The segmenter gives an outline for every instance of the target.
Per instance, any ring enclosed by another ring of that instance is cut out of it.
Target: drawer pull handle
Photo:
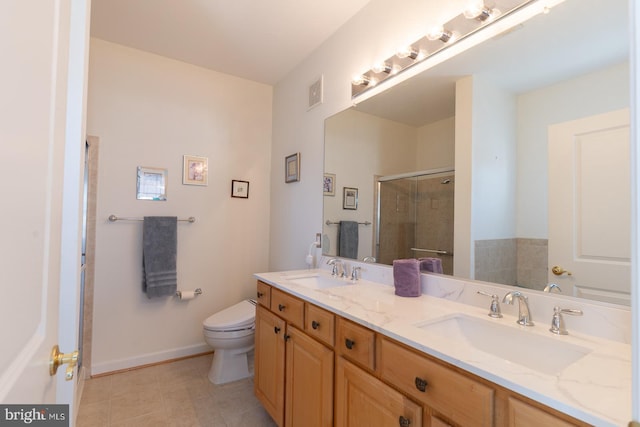
[[[257,295],[258,296],[256,297],[261,298],[265,295],[264,294],[263,292],[259,292],[258,290]]]
[[[422,379],[423,378],[416,377],[415,380],[415,385],[418,390],[425,393],[427,385],[428,384],[426,380]]]
[[[405,416],[400,416],[399,419],[399,426],[404,427],[408,427],[411,423],[410,419],[403,417]]]
[[[277,326],[275,326],[274,329],[274,333],[277,334],[280,332],[281,328]]]
[[[345,340],[345,344],[347,348],[351,350],[355,344],[355,341],[354,341],[350,339],[346,338]]]
[[[311,324],[313,329],[316,330],[319,328],[320,324],[316,321],[314,319]]]
[[[278,310],[282,312],[286,307],[285,305],[281,304],[278,305]]]

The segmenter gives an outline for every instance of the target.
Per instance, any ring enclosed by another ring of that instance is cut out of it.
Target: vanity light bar
[[[538,0],[486,0],[475,14],[466,10],[443,25],[432,30],[425,36],[411,45],[406,46],[393,56],[379,63],[386,65],[384,69],[376,66],[364,73],[360,74],[352,80],[352,99],[380,83],[438,53],[469,36],[499,20]]]

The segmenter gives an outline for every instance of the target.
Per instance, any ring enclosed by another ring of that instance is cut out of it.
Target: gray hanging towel
[[[143,290],[149,298],[175,295],[177,288],[177,217],[144,217],[143,230]]]
[[[340,221],[339,229],[338,256],[354,259],[357,259],[358,251],[358,223],[354,221]]]

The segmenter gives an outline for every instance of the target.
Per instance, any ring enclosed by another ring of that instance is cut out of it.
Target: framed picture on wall
[[[232,184],[231,197],[240,198],[249,198],[249,181],[232,180]]]
[[[300,153],[297,153],[290,155],[285,158],[285,182],[288,183],[295,182],[300,180]]]
[[[336,177],[335,174],[326,173],[324,174],[323,183],[323,194],[326,196],[334,196],[335,194],[335,181]]]
[[[192,156],[188,155],[183,155],[183,184],[188,185],[199,185],[204,186],[208,185],[208,159],[205,157]]]
[[[358,188],[343,187],[343,209],[357,210],[358,196]]]

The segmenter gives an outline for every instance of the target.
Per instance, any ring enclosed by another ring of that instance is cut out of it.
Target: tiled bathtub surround
[[[479,240],[475,242],[475,279],[484,281],[524,287],[539,290],[543,290],[547,283],[547,269],[548,241],[544,239],[515,238],[509,239]]]

